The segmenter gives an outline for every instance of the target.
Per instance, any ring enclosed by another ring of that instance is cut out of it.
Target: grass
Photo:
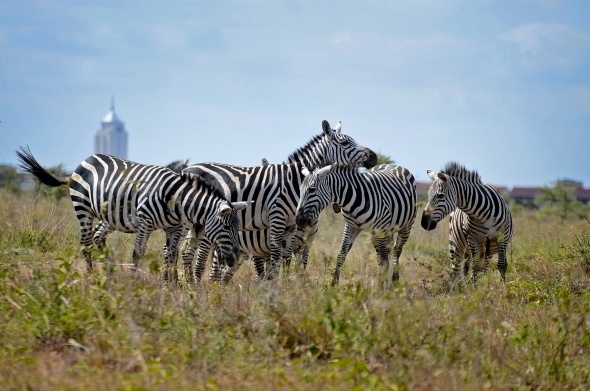
[[[379,390],[588,389],[590,385],[590,291],[589,287],[590,227],[586,220],[562,220],[522,210],[514,215],[515,235],[509,250],[507,281],[502,284],[495,266],[474,285],[470,283],[449,294],[447,245],[444,225],[429,233],[416,224],[400,260],[400,281],[388,289],[379,288],[376,256],[365,232],[358,238],[344,266],[339,286],[331,287],[329,283],[342,233],[342,217],[327,209],[321,217],[319,234],[313,245],[307,270],[303,274],[293,268],[273,282],[256,284],[252,264],[246,261],[227,287],[204,282],[194,289],[167,287],[151,271],[162,259],[163,234],[151,237],[146,255],[136,276],[121,268],[108,280],[101,267],[87,275],[79,249],[79,233],[72,206],[67,198],[56,204],[46,199],[0,192],[0,389],[90,389],[120,390],[165,389],[374,389]],[[134,236],[114,233],[107,242],[118,263],[130,262]]]

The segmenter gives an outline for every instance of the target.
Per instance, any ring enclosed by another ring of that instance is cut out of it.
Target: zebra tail
[[[491,241],[490,238],[488,238],[486,239],[485,250],[485,255],[486,259],[488,256],[489,258],[490,252]]]
[[[52,187],[56,187],[64,185],[66,186],[68,185],[68,181],[56,177],[43,168],[36,160],[33,156],[29,148],[21,146],[19,151],[15,151],[20,161],[20,168],[36,177],[40,182],[48,186]]]

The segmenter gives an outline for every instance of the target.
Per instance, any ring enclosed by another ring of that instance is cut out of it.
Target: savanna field
[[[449,292],[448,227],[440,223],[435,231],[425,232],[417,220],[400,260],[400,281],[385,289],[379,285],[376,256],[367,231],[358,238],[345,263],[338,287],[329,286],[342,234],[343,219],[328,207],[321,216],[319,234],[312,246],[308,269],[302,273],[293,264],[277,281],[257,283],[251,262],[245,262],[227,287],[208,283],[206,276],[198,287],[168,286],[159,280],[164,233],[153,234],[137,275],[120,266],[113,277],[107,278],[101,263],[88,275],[80,252],[78,224],[68,196],[58,201],[32,193],[14,194],[0,189],[0,389],[19,390],[83,389],[104,390],[230,389],[359,390],[590,390],[590,224],[579,216],[567,219],[533,210],[513,209],[514,237],[508,251],[507,283],[502,283],[493,258],[490,270],[474,284],[468,282]],[[130,263],[135,235],[112,233],[106,242],[118,263]]]

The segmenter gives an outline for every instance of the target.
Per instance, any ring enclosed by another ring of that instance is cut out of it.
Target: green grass
[[[329,284],[342,234],[343,218],[327,209],[321,217],[318,237],[313,244],[308,269],[302,274],[292,268],[274,282],[256,284],[252,264],[246,261],[228,287],[204,282],[194,289],[169,288],[150,272],[150,263],[162,261],[163,234],[159,233],[152,237],[137,276],[120,267],[113,278],[107,279],[100,265],[89,275],[79,251],[79,232],[72,206],[67,198],[58,203],[0,191],[0,384],[3,389],[253,389],[384,389],[397,390],[462,389],[588,389],[590,385],[590,291],[588,263],[590,256],[590,228],[586,220],[563,220],[526,211],[515,213],[515,236],[509,250],[509,265],[506,284],[501,283],[495,266],[474,285],[470,283],[449,294],[446,225],[428,233],[416,224],[400,261],[400,282],[387,289],[380,289],[376,257],[367,232],[361,235],[347,258],[338,287]],[[130,262],[134,236],[114,233],[107,242],[118,263]]]

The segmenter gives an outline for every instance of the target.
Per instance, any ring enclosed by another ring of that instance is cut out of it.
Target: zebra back
[[[407,227],[412,225],[416,216],[416,201],[415,180],[411,172],[402,166],[392,165],[383,165],[361,173],[356,167],[337,165],[333,165],[315,170],[306,177],[301,188],[301,195],[297,210],[297,226],[304,227],[309,225],[318,220],[321,211],[330,203],[335,203],[340,207],[346,222],[357,227],[369,226],[376,229],[390,230],[394,227]]]

